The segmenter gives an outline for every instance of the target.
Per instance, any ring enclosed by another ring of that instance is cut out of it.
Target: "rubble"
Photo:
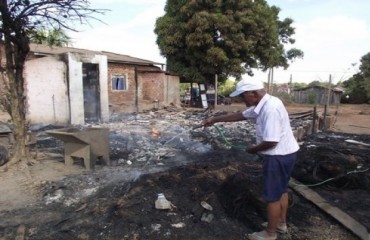
[[[0,238],[14,239],[14,227],[19,225],[11,219],[21,219],[26,228],[25,235],[28,239],[221,239],[243,239],[246,233],[261,229],[260,223],[265,222],[265,204],[259,200],[261,179],[261,162],[257,155],[247,154],[244,149],[247,145],[255,143],[255,127],[253,122],[219,123],[214,127],[204,128],[198,126],[208,116],[225,113],[206,110],[186,111],[174,108],[146,113],[115,115],[110,122],[81,126],[79,128],[95,127],[110,128],[109,137],[110,166],[97,161],[94,171],[86,171],[81,165],[81,173],[56,181],[43,182],[38,188],[43,200],[31,208],[0,213],[0,218],[8,221],[0,223]],[[337,201],[338,205],[350,200],[347,194],[336,193],[331,195],[324,191],[339,189],[343,191],[350,187],[358,192],[364,186],[352,184],[359,181],[369,181],[368,171],[357,175],[343,175],[344,170],[352,171],[360,166],[365,170],[369,163],[366,146],[346,143],[346,139],[367,143],[370,138],[336,134],[328,132],[307,136],[311,131],[307,125],[312,122],[309,117],[292,119],[293,129],[305,129],[301,137],[301,154],[294,175],[304,184],[321,184],[319,189],[330,202]],[[290,192],[290,203],[289,234],[278,237],[283,240],[298,239],[356,239],[337,222],[316,209],[294,192]],[[44,133],[54,126],[43,126],[37,129],[37,142],[34,146],[40,156],[62,162],[64,154],[63,142]],[[159,193],[163,193],[175,207],[170,211],[159,211],[154,204]],[[336,168],[335,161],[339,158],[343,158],[351,164]],[[359,218],[364,225],[370,226],[366,216],[358,216],[352,211],[353,215]],[[324,233],[317,230],[318,226],[331,230]],[[336,178],[332,182],[321,183],[329,178]],[[368,191],[361,191],[362,196],[367,197]]]

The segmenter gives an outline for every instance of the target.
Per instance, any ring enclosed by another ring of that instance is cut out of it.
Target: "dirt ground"
[[[333,131],[355,134],[370,134],[370,104],[357,104],[359,105],[352,104],[342,104],[338,107],[333,105],[328,108],[328,114],[331,115],[336,116],[336,119]],[[290,104],[286,106],[288,111],[291,113],[309,111],[314,109],[314,105]],[[237,111],[245,108],[240,104],[233,104],[220,106],[222,105],[217,106],[217,110],[228,111]],[[317,111],[323,115],[324,110],[324,106],[317,106]]]
[[[36,163],[27,167],[21,167],[0,173],[0,239],[163,239],[245,239],[246,233],[263,229],[259,225],[265,221],[265,204],[259,200],[261,177],[261,161],[239,149],[222,148],[214,144],[197,145],[206,141],[209,133],[203,130],[191,131],[191,126],[205,116],[196,109],[199,119],[193,117],[193,109],[180,109],[182,120],[168,118],[168,113],[158,114],[150,122],[150,130],[155,126],[164,133],[158,138],[143,136],[151,139],[147,144],[136,131],[130,135],[132,139],[128,141],[125,135],[115,130],[110,136],[111,158],[112,166],[97,165],[95,171],[88,171],[79,165],[65,167],[63,159],[63,144],[48,137],[40,130],[37,143],[32,153]],[[338,109],[334,106],[329,108],[329,114],[336,116],[334,128],[328,132],[309,136],[302,145],[294,176],[298,180],[308,184],[319,182],[331,177],[343,176],[346,169],[334,170],[343,167],[331,162],[350,158],[352,165],[361,170],[369,167],[368,147],[342,143],[344,139],[351,139],[370,144],[370,105],[341,105]],[[292,190],[288,221],[289,233],[285,235],[279,235],[278,239],[292,240],[307,239],[360,239],[337,221],[319,209]],[[330,203],[344,210],[370,230],[369,182],[370,176],[366,170],[362,174],[341,177],[335,181],[314,189]],[[138,149],[147,148],[146,144],[150,145],[148,152],[153,154],[164,145],[174,145],[174,154],[163,154],[153,160],[135,162],[128,160],[130,155]],[[155,210],[154,203],[158,193],[162,193],[176,206],[170,210]],[[178,135],[165,136],[165,131],[171,131],[171,126],[176,124],[192,132],[190,140]],[[218,107],[207,115],[242,110],[243,106],[236,104]],[[290,113],[312,110],[314,106],[304,105],[290,105],[286,107]],[[236,145],[242,138],[245,145],[245,135],[234,137]],[[319,163],[311,161],[319,159],[326,159],[319,167],[312,168]],[[202,207],[202,201],[213,207],[211,211]],[[9,118],[4,114],[0,114],[0,121],[6,122]],[[137,149],[126,147],[130,144],[137,145]],[[229,131],[240,131],[238,126]],[[225,134],[229,140],[234,136]],[[319,107],[319,112],[324,110]]]

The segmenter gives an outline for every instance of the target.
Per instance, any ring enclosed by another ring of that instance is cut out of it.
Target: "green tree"
[[[223,82],[224,83],[219,83],[218,86],[218,92],[223,95],[228,96],[235,90],[236,82],[232,80],[228,79]]]
[[[50,30],[42,29],[38,31],[31,31],[29,34],[30,41],[33,43],[47,45],[52,46],[65,47],[70,45],[71,44],[71,40],[69,36],[67,35],[63,29],[52,29]]]
[[[24,93],[24,86],[25,84],[23,75],[24,64],[30,49],[29,45],[31,32],[36,32],[40,29],[65,29],[74,30],[76,22],[81,23],[87,23],[89,19],[95,19],[94,13],[102,13],[106,10],[91,8],[88,0],[0,0],[0,27],[1,41],[5,54],[5,68],[2,68],[2,84],[5,89],[5,94],[0,95],[0,102],[5,110],[6,109],[11,117],[15,129],[13,129],[15,141],[13,148],[13,155],[11,159],[5,167],[19,162],[23,163],[29,160],[28,155],[29,155],[26,143],[27,124],[26,119],[26,99]]]
[[[293,82],[290,87],[294,89],[297,89],[306,87],[307,85],[308,84],[304,83]]]
[[[327,87],[328,84],[326,82],[318,81],[320,80],[316,80],[311,82],[306,86],[311,86],[309,87],[313,86],[316,86]]]
[[[287,18],[282,21],[278,20],[277,20],[279,27],[279,38],[282,44],[294,44],[296,40],[291,37],[295,34],[295,29],[291,26],[293,23],[293,19],[289,18]],[[295,59],[304,57],[304,53],[301,50],[296,48],[292,48],[285,52],[284,49],[282,52],[278,60],[278,61],[270,63],[270,67],[278,67],[280,66],[286,69],[290,66],[289,65],[288,61],[293,62]]]
[[[343,82],[342,85],[345,89],[345,93],[342,99],[343,102],[354,103],[370,103],[370,52],[361,58],[359,68],[360,72],[354,75],[348,80]],[[348,94],[349,98],[345,98]]]
[[[239,78],[246,73],[253,75],[252,69],[257,68],[264,70],[273,67],[281,66],[286,68],[289,60],[299,56],[303,56],[303,52],[295,48],[286,52],[283,45],[294,43],[292,36],[295,30],[291,26],[293,19],[279,20],[278,16],[280,9],[274,6],[269,6],[265,0],[215,0],[195,0],[191,1],[167,0],[165,8],[165,15],[157,19],[155,30],[157,37],[157,43],[163,56],[167,58],[167,66],[168,70],[175,72],[195,81],[204,82],[214,79],[214,75],[218,73],[220,82],[226,80],[229,75]]]
[[[364,81],[363,84],[364,89],[366,92],[366,94],[369,102],[370,98],[370,52],[369,52],[360,59],[361,64],[359,68]]]

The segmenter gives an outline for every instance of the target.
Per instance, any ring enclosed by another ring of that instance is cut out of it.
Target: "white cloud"
[[[163,1],[161,0],[90,0],[91,3],[94,4],[98,3],[111,4],[113,3],[114,4],[118,3],[133,4],[137,5],[146,4],[150,3],[157,4]]]
[[[310,82],[314,80],[328,80],[331,73],[334,83],[347,78],[353,74],[352,63],[359,62],[360,58],[370,51],[370,22],[365,19],[359,19],[354,15],[331,15],[327,15],[309,19],[297,19],[295,24],[296,32],[295,36],[296,44],[289,46],[303,50],[305,55],[303,60],[299,59],[294,62],[288,70],[276,69],[274,75],[277,82],[288,82],[291,74],[295,82]],[[157,36],[153,33],[156,19],[164,14],[165,0],[92,0],[92,3],[105,3],[115,11],[106,14],[109,19],[111,15],[119,13],[115,18],[116,24],[105,25],[97,24],[93,28],[77,34],[71,34],[76,40],[75,47],[115,52],[149,60],[165,63],[165,59],[160,56],[158,47],[155,42]],[[267,73],[259,73],[255,75],[263,80],[267,80]],[[110,19],[102,20],[109,23]],[[131,17],[125,20],[126,15]]]
[[[366,21],[352,17],[336,15],[336,16],[315,18],[305,23],[295,24],[296,32],[295,38],[297,43],[292,46],[304,50],[304,59],[297,59],[287,70],[275,69],[274,78],[276,82],[288,82],[292,75],[293,81],[300,82],[304,82],[308,83],[315,80],[324,81],[328,81],[331,74],[333,84],[345,80],[351,76],[357,71],[352,67],[352,63],[358,63],[361,57],[370,51],[370,27]],[[261,78],[266,81],[267,77],[267,73],[257,72],[256,77]]]
[[[296,36],[300,41],[296,44],[305,44],[317,47],[317,43],[322,47],[331,46],[343,43],[349,43],[353,41],[370,39],[370,30],[365,21],[358,19],[348,17],[344,16],[333,16],[335,17],[318,18],[314,19],[306,24],[301,24],[296,26],[297,33]]]
[[[111,51],[112,52],[119,53],[145,59],[164,63],[165,62],[164,58],[160,56],[158,47],[155,42],[156,36],[154,33],[155,22],[158,17],[164,15],[163,6],[154,6],[143,11],[128,21],[118,24],[98,27],[81,33],[71,34],[72,38],[76,39],[74,47],[85,48],[95,50]]]

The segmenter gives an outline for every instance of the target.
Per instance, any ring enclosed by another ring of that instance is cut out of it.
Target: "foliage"
[[[347,103],[370,103],[370,53],[365,54],[360,60],[361,64],[359,68],[360,72],[354,75],[348,80],[343,82],[342,85],[345,89],[345,93],[342,97],[342,102]],[[349,97],[347,100],[347,95]]]
[[[311,87],[314,86],[319,86],[326,87],[328,84],[324,82],[317,80],[310,82],[307,86]]]
[[[181,83],[180,86],[180,95],[185,95],[185,92],[190,88],[191,84],[189,83]]]
[[[293,82],[290,87],[293,89],[297,89],[306,87],[307,85],[308,84],[304,83]]]
[[[366,103],[370,100],[370,97],[368,97],[365,85],[365,80],[361,74],[355,74],[348,80],[343,82],[342,85],[345,88],[345,92],[342,97],[341,101],[344,103],[351,103],[355,104]],[[348,100],[347,98],[348,95]]]
[[[288,104],[293,103],[293,100],[292,95],[286,92],[275,92],[273,95],[277,97],[282,100],[282,101],[284,104]]]
[[[308,94],[308,103],[311,104],[317,104],[317,93],[314,91],[309,91]]]
[[[75,30],[76,22],[81,23],[88,23],[88,19],[96,19],[93,14],[98,13],[103,13],[105,10],[94,9],[90,8],[90,2],[85,0],[0,0],[0,32],[3,48],[0,48],[5,51],[6,65],[2,72],[2,85],[5,86],[5,93],[0,96],[0,102],[10,115],[14,125],[14,138],[13,155],[10,164],[29,159],[26,144],[27,123],[26,118],[27,105],[24,88],[25,84],[23,75],[24,66],[27,56],[30,50],[29,44],[32,33],[39,32],[43,29],[64,29]]]
[[[222,83],[220,82],[218,85],[218,93],[225,96],[229,96],[235,89],[236,85],[236,82],[232,80],[228,79],[226,81]]]
[[[291,44],[295,42],[291,37],[294,33],[294,28],[290,26],[294,21],[291,19],[279,20],[278,16],[280,9],[274,6],[269,6],[265,0],[227,0],[223,1],[199,0],[188,1],[180,0],[167,0],[165,8],[165,15],[157,19],[155,30],[157,41],[161,54],[167,58],[167,69],[197,82],[204,82],[211,81],[215,74],[219,74],[219,81],[224,82],[228,76],[233,76],[238,79],[245,73],[253,75],[252,68],[260,68],[264,71],[270,67],[288,67],[288,61],[296,57],[303,56],[303,52],[296,49],[289,52],[285,51],[284,44]]]
[[[64,29],[54,29],[48,30],[42,29],[39,31],[30,31],[29,36],[31,42],[33,43],[46,45],[51,46],[65,47],[69,45],[70,45],[71,41],[70,37],[62,30]]]

